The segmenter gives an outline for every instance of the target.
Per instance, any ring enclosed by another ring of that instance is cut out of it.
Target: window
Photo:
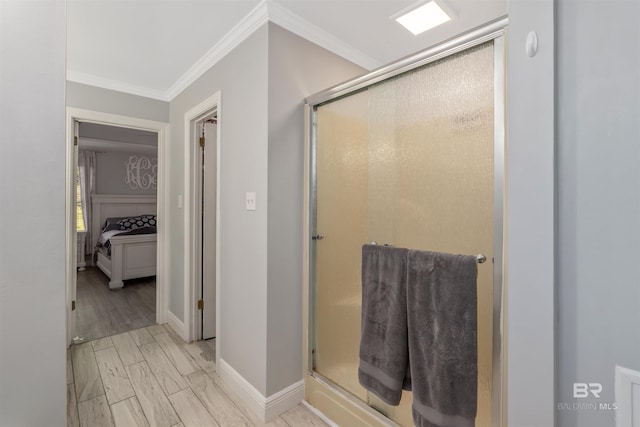
[[[77,231],[86,231],[82,206],[82,202],[80,181],[80,177],[78,168],[76,168],[76,227]]]

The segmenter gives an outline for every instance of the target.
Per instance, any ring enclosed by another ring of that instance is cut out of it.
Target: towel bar
[[[383,245],[384,246],[392,246],[394,245],[385,242]],[[372,241],[371,243],[372,245],[376,245],[379,244],[375,241]]]
[[[483,254],[478,254],[476,257],[478,263],[480,264],[485,263],[487,259],[485,255]],[[372,241],[371,243],[372,245],[376,245],[379,244],[375,241]],[[387,243],[382,244],[385,246],[394,246],[388,243]]]

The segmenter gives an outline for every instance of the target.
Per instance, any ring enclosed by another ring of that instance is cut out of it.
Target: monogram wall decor
[[[134,156],[136,155],[128,157],[130,158],[125,162],[127,176],[125,178],[125,183],[128,184],[131,189],[157,189],[157,173],[158,167],[157,162],[157,158],[151,158],[144,156]]]

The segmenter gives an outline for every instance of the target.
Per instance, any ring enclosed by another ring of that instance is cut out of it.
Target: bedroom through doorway
[[[69,108],[67,118],[70,149],[67,154],[69,187],[67,228],[68,294],[69,308],[67,326],[69,343],[86,342],[165,322],[166,315],[163,276],[162,190],[163,150],[167,124]]]
[[[75,310],[75,331],[73,343],[85,342],[122,333],[156,324],[157,289],[156,282],[157,267],[158,157],[158,132],[153,131],[80,121],[77,126],[77,146],[75,182],[76,206],[75,217],[77,244]]]

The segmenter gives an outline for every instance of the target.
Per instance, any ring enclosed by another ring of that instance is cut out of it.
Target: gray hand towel
[[[412,387],[414,400],[412,409],[415,425],[419,427],[461,427],[474,426],[477,406],[477,262],[474,256],[456,255],[425,251],[410,250],[408,256],[407,299],[408,341]]]
[[[358,375],[360,383],[368,390],[374,393],[389,405],[397,405],[400,400],[405,376],[408,372],[407,323],[406,308],[406,265],[408,249],[371,245],[364,245],[362,249],[362,317]]]

